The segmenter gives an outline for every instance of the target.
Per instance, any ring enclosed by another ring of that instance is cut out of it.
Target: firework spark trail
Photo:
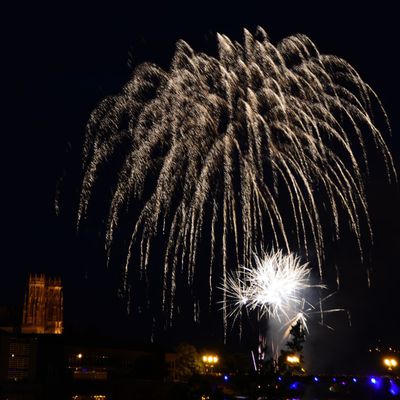
[[[269,246],[291,250],[289,244],[297,242],[296,250],[316,253],[321,277],[324,249],[324,233],[320,221],[323,211],[331,217],[336,237],[340,235],[342,224],[339,217],[339,210],[345,213],[362,255],[360,215],[366,223],[372,239],[364,188],[363,173],[368,171],[366,141],[372,138],[385,163],[389,179],[396,178],[391,156],[379,130],[375,125],[371,111],[375,102],[380,108],[380,102],[375,93],[346,61],[331,55],[321,55],[310,39],[303,35],[290,36],[274,46],[263,29],[259,28],[254,36],[245,30],[243,44],[231,41],[228,37],[218,34],[218,55],[214,57],[193,51],[184,41],[179,41],[168,72],[153,64],[143,64],[137,67],[131,80],[119,94],[103,100],[90,116],[84,148],[84,174],[79,210],[78,223],[85,218],[101,170],[115,154],[125,155],[113,186],[106,233],[106,248],[108,256],[121,218],[130,206],[140,210],[132,225],[132,233],[123,274],[126,289],[132,267],[137,264],[141,271],[148,269],[154,238],[163,235],[167,244],[164,254],[162,306],[171,323],[174,314],[177,283],[179,274],[186,274],[187,285],[193,285],[200,242],[208,229],[213,253],[222,248],[222,254],[210,254],[210,274],[222,274],[226,283],[229,271],[241,264],[247,267],[253,250]],[[218,301],[209,278],[209,303]],[[317,199],[326,198],[328,211]],[[295,225],[294,239],[290,230]],[[291,204],[289,214],[286,206],[287,202]]]

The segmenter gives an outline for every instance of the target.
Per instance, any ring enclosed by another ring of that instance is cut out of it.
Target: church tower
[[[61,334],[63,329],[63,303],[62,284],[60,278],[51,278],[47,277],[43,274],[35,275],[31,274],[29,277],[27,290],[25,296],[22,325],[22,333],[49,334]]]
[[[45,333],[61,334],[63,329],[63,297],[61,279],[59,278],[48,278],[46,281],[46,291],[45,314]]]

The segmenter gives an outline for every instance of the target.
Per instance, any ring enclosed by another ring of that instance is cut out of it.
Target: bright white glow
[[[241,316],[243,311],[250,312],[256,312],[258,319],[265,317],[268,321],[270,338],[271,353],[276,361],[280,350],[289,336],[291,327],[299,321],[304,329],[308,333],[308,318],[314,314],[319,314],[321,324],[331,329],[323,320],[323,314],[346,311],[342,309],[323,309],[323,303],[335,293],[332,293],[320,300],[317,308],[306,298],[310,295],[309,290],[313,288],[322,289],[326,286],[322,284],[311,284],[310,279],[311,268],[307,264],[302,264],[300,258],[292,253],[285,254],[281,251],[272,251],[268,253],[263,253],[261,257],[254,255],[253,268],[241,267],[234,273],[229,274],[222,288],[226,297],[226,306],[223,302],[227,316],[232,319],[233,323]]]
[[[305,322],[304,314],[299,311],[294,316],[288,311],[294,308],[299,310],[304,302],[305,289],[313,287],[323,288],[325,285],[311,285],[309,280],[311,270],[307,264],[301,264],[300,258],[291,253],[285,255],[281,250],[276,252],[266,253],[261,257],[254,256],[254,268],[242,267],[235,273],[228,275],[225,286],[222,288],[226,294],[230,310],[228,312],[229,316],[237,316],[241,311],[242,307],[246,307],[249,310],[259,310],[262,315],[266,315],[274,318],[280,321],[284,318],[284,321],[295,319]]]

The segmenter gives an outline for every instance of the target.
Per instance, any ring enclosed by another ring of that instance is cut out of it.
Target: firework
[[[268,322],[268,328],[270,335],[270,342],[271,352],[276,360],[279,355],[279,351],[289,336],[291,327],[299,321],[308,333],[308,319],[314,314],[320,314],[320,323],[332,329],[332,328],[324,323],[323,317],[325,313],[341,312],[345,309],[323,309],[322,303],[329,299],[333,294],[320,299],[318,308],[313,305],[308,298],[310,294],[310,289],[326,289],[325,284],[311,284],[311,269],[308,264],[302,264],[300,258],[293,253],[285,254],[281,251],[273,251],[269,253],[264,253],[260,256],[254,255],[253,267],[241,267],[236,271],[229,273],[225,283],[221,288],[226,295],[227,300],[223,305],[228,318],[232,318],[234,322],[244,314],[249,315],[254,312],[259,322],[263,319]],[[267,332],[261,332],[261,340],[265,345]]]
[[[266,316],[280,320],[291,321],[295,318],[300,318],[300,310],[304,309],[304,298],[306,289],[315,287],[324,288],[325,286],[321,284],[314,285],[310,284],[310,278],[311,268],[306,264],[301,264],[300,258],[291,253],[286,255],[281,251],[262,254],[263,256],[254,255],[254,268],[242,267],[229,275],[222,289],[226,294],[227,302],[222,305],[230,310],[227,316],[236,316],[241,313],[243,307],[250,311],[257,310],[260,317]],[[298,310],[295,317],[291,317],[292,310]]]
[[[84,172],[78,222],[85,218],[101,170],[119,170],[116,181],[109,182],[112,195],[106,227],[106,248],[109,256],[116,233],[127,210],[134,210],[128,247],[122,274],[124,291],[129,294],[132,270],[145,274],[151,266],[152,248],[157,238],[163,237],[162,307],[171,323],[176,309],[176,289],[183,284],[193,288],[200,268],[208,275],[208,307],[220,300],[212,287],[221,275],[226,286],[229,272],[241,264],[248,268],[252,252],[269,247],[315,253],[321,276],[325,236],[329,233],[339,238],[343,223],[350,226],[362,255],[360,219],[364,220],[371,236],[363,176],[368,171],[367,142],[372,140],[381,154],[389,175],[394,176],[392,160],[381,133],[372,117],[372,108],[380,108],[385,121],[386,116],[375,93],[347,62],[335,56],[320,54],[310,39],[303,35],[295,35],[284,39],[275,47],[266,34],[260,27],[254,36],[245,30],[243,45],[218,34],[218,51],[216,56],[197,53],[184,41],[179,41],[170,68],[166,71],[153,64],[143,64],[137,67],[132,78],[119,94],[103,100],[90,116],[84,148]],[[199,295],[193,295],[194,319],[199,317]],[[329,232],[322,229],[321,214],[332,220]],[[199,248],[207,243],[207,254],[199,263]]]

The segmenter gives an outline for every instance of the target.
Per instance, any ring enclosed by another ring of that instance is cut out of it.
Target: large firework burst
[[[217,34],[218,50],[216,57],[194,52],[185,41],[178,41],[169,71],[149,63],[138,66],[121,93],[104,99],[90,116],[84,149],[84,175],[79,212],[79,221],[86,215],[99,171],[117,155],[118,180],[111,182],[112,194],[106,231],[106,247],[109,254],[118,225],[128,208],[134,210],[126,261],[123,270],[123,289],[128,290],[131,271],[139,270],[145,274],[151,264],[152,246],[156,238],[164,237],[162,281],[162,307],[171,322],[174,316],[176,291],[183,276],[187,286],[192,287],[200,267],[208,276],[209,305],[219,300],[213,290],[217,277],[226,281],[229,271],[243,265],[248,267],[252,252],[267,247],[314,251],[322,275],[324,235],[320,215],[328,215],[335,236],[340,237],[341,213],[353,232],[362,254],[360,216],[370,231],[363,175],[368,169],[366,141],[373,140],[382,156],[390,176],[393,171],[392,160],[382,136],[373,119],[371,109],[381,105],[374,92],[347,62],[335,56],[320,54],[310,39],[303,35],[290,36],[274,46],[259,27],[254,36],[245,30],[243,45]],[[199,265],[199,247],[208,253]],[[194,297],[194,318],[198,317],[198,299]]]

